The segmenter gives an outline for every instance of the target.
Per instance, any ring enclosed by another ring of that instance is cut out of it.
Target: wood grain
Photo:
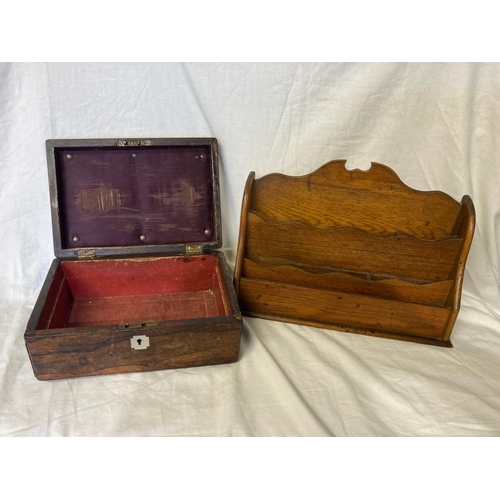
[[[295,177],[278,174],[270,174],[254,181],[255,187],[252,193],[251,209],[275,220],[284,221],[292,220],[306,222],[318,228],[345,227],[355,227],[373,233],[389,233],[409,228],[412,234],[421,238],[432,239],[441,238],[450,234],[459,209],[459,203],[443,192],[420,192],[406,186],[391,168],[373,162],[369,171],[354,170],[350,171],[345,168],[346,160],[335,160],[324,165],[309,175]]]
[[[302,223],[265,220],[251,211],[248,216],[246,253],[249,258],[286,259],[292,262],[316,265],[327,265],[338,268],[365,272],[389,274],[397,277],[433,281],[448,279],[456,256],[463,243],[461,238],[450,236],[434,241],[424,240],[408,234],[388,235],[376,235],[354,228],[319,229]]]
[[[280,316],[304,318],[330,324],[374,329],[394,333],[404,333],[440,339],[450,313],[448,309],[381,299],[358,294],[338,293],[289,284],[285,284],[242,278],[240,285],[240,306],[245,314],[247,310],[274,314]]]
[[[239,235],[236,258],[234,272],[234,285],[236,293],[238,294],[239,281],[241,276],[243,263],[243,256],[245,255],[247,227],[247,219],[251,204],[251,194],[253,190],[253,185],[255,177],[255,172],[250,172],[246,182],[243,195],[240,222],[240,226]]]
[[[340,271],[327,271],[316,268],[314,272],[303,269],[290,265],[272,265],[268,263],[258,262],[248,259],[244,259],[243,276],[250,278],[326,289],[331,291],[360,294],[393,300],[436,306],[440,307],[444,305],[454,281],[449,280],[425,283],[418,283],[389,278],[381,279],[376,275],[365,274],[364,278]]]
[[[92,327],[32,332],[26,334],[25,339],[35,375],[40,380],[50,380],[85,376],[158,370],[237,362],[239,355],[241,321],[233,317],[164,322],[156,326],[124,331],[117,328]],[[130,339],[134,335],[148,335],[151,346],[144,350],[135,350],[131,348]]]
[[[350,171],[345,168],[345,160],[334,160],[308,175],[296,177],[273,173],[256,180],[252,171],[245,188],[235,273],[235,285],[244,314],[263,318],[442,346],[451,347],[450,334],[458,314],[465,266],[474,231],[475,218],[472,200],[465,195],[460,204],[445,193],[416,191],[405,185],[389,167],[374,162],[367,172],[358,170]]]
[[[466,195],[463,197],[459,214],[452,230],[452,233],[464,239],[464,243],[461,250],[456,257],[455,262],[449,276],[455,280],[446,305],[452,308],[453,312],[445,331],[444,338],[446,341],[450,338],[460,307],[461,296],[466,263],[472,242],[475,226],[476,219],[474,206],[470,197]]]

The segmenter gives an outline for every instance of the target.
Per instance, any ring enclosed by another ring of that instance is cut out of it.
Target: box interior
[[[192,242],[205,243],[213,242],[218,236],[216,232],[216,204],[214,199],[213,182],[215,173],[210,145],[189,146],[176,145],[172,146],[129,147],[55,147],[55,173],[57,180],[57,204],[59,212],[59,227],[62,250],[89,247],[143,246],[152,245],[179,244]]]
[[[54,277],[37,325],[37,330],[72,327],[111,325],[126,325],[130,323],[230,316],[232,312],[219,259],[212,255],[205,254],[188,258],[180,257],[165,257],[142,259],[116,259],[89,261],[73,261],[61,262]]]

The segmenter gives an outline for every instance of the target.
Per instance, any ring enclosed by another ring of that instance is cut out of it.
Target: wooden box
[[[230,363],[239,359],[241,318],[229,270],[223,253],[217,250],[222,244],[219,192],[217,140],[196,138],[192,139],[108,140],[48,140],[47,147],[55,255],[54,260],[28,323],[25,340],[35,376],[41,380]]]
[[[328,163],[309,175],[299,177],[271,174],[256,180],[253,171],[249,176],[243,196],[240,232],[235,269],[235,285],[241,309],[244,315],[401,340],[451,347],[450,336],[459,310],[465,265],[474,232],[475,216],[472,200],[465,195],[460,204],[443,192],[420,192],[407,187],[390,168],[374,162],[368,171],[347,171],[344,159]]]

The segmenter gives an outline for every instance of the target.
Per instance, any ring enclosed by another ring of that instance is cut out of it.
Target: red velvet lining
[[[75,299],[68,322],[66,326],[84,326],[131,323],[153,321],[177,320],[181,319],[215,317],[219,316],[215,296],[213,290],[151,295],[103,297]]]
[[[121,259],[111,260],[62,262],[60,270],[56,274],[38,324],[38,329],[84,326],[111,325],[135,322],[158,321],[227,316],[232,313],[221,268],[218,259],[212,255],[207,254],[202,256],[194,256],[189,259],[181,257],[166,257],[143,259]]]
[[[209,289],[213,287],[213,282],[218,262],[214,256],[213,255],[194,256],[188,260],[182,257],[155,258],[141,259],[127,259],[63,262],[62,267],[75,299],[90,297],[130,296],[189,292]]]

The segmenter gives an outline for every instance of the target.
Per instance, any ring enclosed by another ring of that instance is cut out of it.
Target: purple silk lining
[[[214,235],[214,208],[210,146],[154,146],[142,148],[61,148],[56,151],[56,165],[57,169],[62,248],[97,247],[166,244],[176,244],[213,241]]]

